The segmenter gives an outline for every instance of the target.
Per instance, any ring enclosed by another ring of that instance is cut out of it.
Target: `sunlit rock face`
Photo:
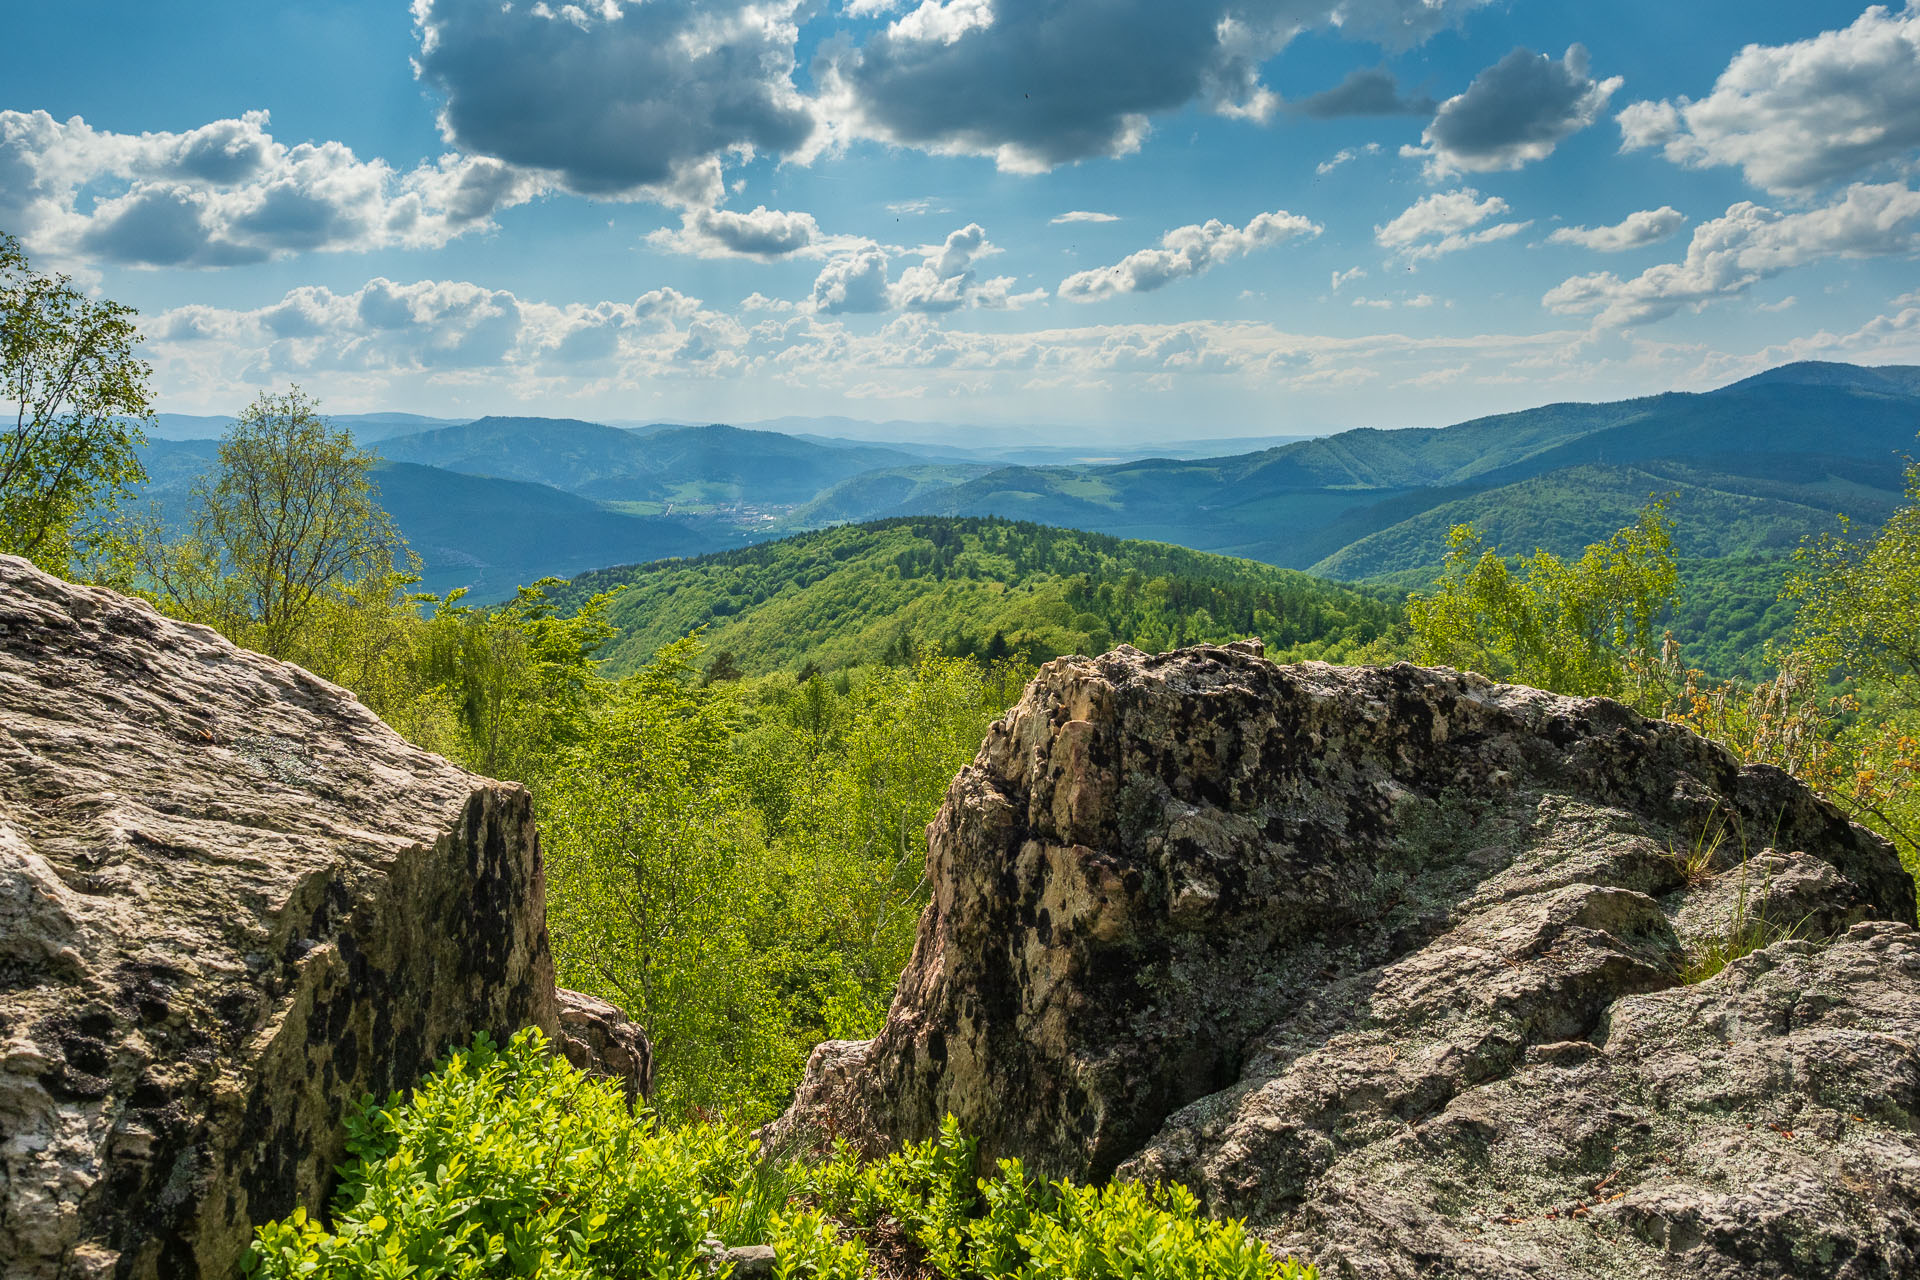
[[[109,591],[72,586],[0,556],[0,1271],[12,1280],[60,1277],[231,1277],[257,1223],[324,1202],[344,1154],[342,1118],[360,1096],[410,1087],[434,1058],[483,1030],[502,1038],[527,1024],[560,1029],[546,934],[540,850],[525,789],[474,777],[402,740],[343,690]]]
[[[949,1111],[980,1137],[984,1157],[1019,1156],[1043,1174],[1175,1180],[1336,1276],[1904,1275],[1920,1267],[1920,952],[1912,884],[1889,847],[1773,768],[1743,767],[1714,744],[1605,700],[1573,700],[1444,670],[1274,665],[1246,645],[1050,662],[955,783],[930,833],[931,900],[885,1027],[874,1041],[822,1045],[772,1141],[794,1147],[836,1135],[876,1151],[930,1135]],[[1700,955],[1735,934],[1777,940],[1701,982],[1685,981]]]

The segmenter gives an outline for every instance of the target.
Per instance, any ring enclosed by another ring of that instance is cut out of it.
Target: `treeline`
[[[1068,653],[1100,653],[1122,642],[1153,650],[1260,635],[1276,651],[1335,660],[1357,656],[1392,635],[1404,616],[1392,598],[1317,580],[1301,573],[1187,549],[1002,519],[920,517],[844,526],[694,559],[596,571],[575,579],[555,597],[564,607],[619,588],[607,615],[621,633],[608,652],[610,670],[629,670],[678,636],[696,633],[747,672],[822,670],[908,662],[923,654],[1038,663]]]

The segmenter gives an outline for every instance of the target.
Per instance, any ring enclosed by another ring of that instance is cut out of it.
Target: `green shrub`
[[[1239,1220],[1210,1220],[1186,1187],[1117,1182],[1101,1187],[1033,1180],[1018,1160],[1001,1160],[994,1177],[974,1180],[975,1145],[949,1116],[938,1139],[910,1146],[885,1160],[865,1165],[844,1150],[813,1174],[813,1189],[822,1209],[858,1228],[870,1230],[892,1222],[923,1250],[930,1274],[986,1280],[1316,1280],[1317,1270],[1291,1259],[1277,1261]]]
[[[541,1032],[530,1028],[499,1050],[482,1034],[469,1050],[453,1053],[407,1101],[396,1095],[381,1107],[369,1099],[349,1122],[350,1164],[333,1206],[331,1232],[302,1211],[260,1228],[245,1271],[262,1278],[398,1280],[403,1277],[541,1277],[545,1280],[596,1280],[619,1277],[690,1280],[707,1275],[702,1242],[711,1235],[724,1243],[773,1243],[788,1274],[854,1280],[864,1273],[866,1253],[813,1210],[789,1205],[792,1189],[779,1171],[758,1159],[756,1146],[738,1129],[707,1125],[668,1129],[645,1113],[630,1115],[617,1086],[587,1077],[550,1053]]]
[[[1272,1258],[1239,1221],[1211,1221],[1186,1189],[1121,1183],[1099,1188],[1035,1181],[1010,1159],[989,1179],[975,1179],[975,1146],[949,1117],[938,1138],[869,1164],[843,1151],[820,1166],[763,1161],[756,1142],[738,1128],[710,1125],[667,1128],[648,1112],[629,1113],[616,1086],[589,1078],[550,1053],[542,1033],[530,1028],[499,1050],[482,1034],[469,1050],[454,1053],[407,1099],[367,1100],[349,1122],[349,1164],[327,1227],[302,1211],[260,1228],[244,1271],[263,1280],[381,1280],[539,1276],[546,1280],[693,1280],[710,1275],[708,1244],[770,1243],[776,1251],[775,1280],[855,1280],[876,1274],[861,1233],[903,1235],[918,1252],[919,1276],[952,1280],[1316,1280],[1314,1268]]]

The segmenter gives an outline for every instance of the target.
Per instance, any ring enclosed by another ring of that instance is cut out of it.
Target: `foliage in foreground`
[[[529,1029],[501,1049],[481,1035],[470,1049],[450,1055],[410,1098],[366,1103],[349,1122],[349,1163],[326,1225],[302,1211],[260,1227],[245,1272],[262,1280],[401,1280],[405,1277],[532,1277],[580,1280],[635,1276],[688,1280],[707,1275],[711,1244],[771,1243],[779,1279],[857,1280],[874,1274],[869,1239],[928,1278],[996,1280],[1313,1280],[1313,1268],[1276,1260],[1236,1222],[1209,1221],[1185,1189],[1116,1184],[1102,1189],[1032,1180],[1011,1160],[990,1178],[976,1179],[974,1149],[950,1120],[939,1138],[869,1165],[843,1153],[821,1166],[776,1165],[739,1129],[709,1124],[669,1129],[647,1113],[629,1114],[617,1086],[585,1076],[549,1052],[540,1032]]]

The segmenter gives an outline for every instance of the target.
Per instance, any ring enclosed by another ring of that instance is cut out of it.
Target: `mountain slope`
[[[1830,382],[1781,381],[1694,395],[1672,394],[1602,405],[1552,405],[1437,429],[1351,431],[1249,455],[1193,461],[1149,460],[1106,467],[1002,468],[956,486],[911,497],[891,514],[995,515],[1161,540],[1303,568],[1325,562],[1347,545],[1479,491],[1499,489],[1572,467],[1643,465],[1658,460],[1818,454],[1826,461],[1805,484],[1789,470],[1761,497],[1824,510],[1841,509],[1826,470],[1855,463],[1884,468],[1913,445],[1920,428],[1920,397]],[[1537,491],[1533,515],[1567,527],[1584,544],[1616,529],[1614,506],[1586,505],[1570,484],[1560,482],[1550,512],[1539,506],[1548,490]],[[1405,561],[1392,555],[1367,566],[1368,574]],[[1900,381],[1882,371],[1866,371],[1892,386]],[[1698,514],[1703,521],[1718,516],[1710,504]],[[1771,544],[1749,538],[1742,549]]]
[[[715,504],[788,505],[804,503],[832,484],[864,471],[919,463],[913,454],[874,446],[830,447],[772,433],[747,431],[725,426],[673,427],[635,431],[571,419],[485,417],[472,423],[383,440],[377,450],[389,461],[419,463],[467,473],[540,483],[603,500],[709,506]]]
[[[1310,571],[1341,580],[1369,578],[1437,564],[1443,558],[1448,530],[1455,524],[1473,524],[1487,542],[1510,554],[1526,554],[1539,547],[1564,557],[1623,526],[1653,497],[1666,495],[1675,525],[1675,550],[1686,556],[1717,557],[1791,550],[1805,537],[1838,530],[1837,514],[1843,511],[1862,525],[1878,525],[1901,503],[1903,478],[1897,465],[1821,455],[1801,454],[1690,460],[1652,460],[1633,466],[1578,465],[1445,502],[1356,540],[1315,563]]]
[[[910,652],[1017,654],[1036,661],[1070,652],[1100,652],[1124,641],[1152,649],[1259,634],[1277,651],[1296,649],[1339,655],[1384,633],[1398,617],[1397,607],[1367,593],[1272,567],[1173,547],[1002,520],[910,518],[836,527],[682,562],[600,570],[577,577],[560,598],[575,606],[590,593],[622,588],[609,612],[622,633],[608,655],[612,674],[632,671],[662,645],[696,630],[750,672],[898,660]]]
[[[565,576],[610,563],[697,554],[731,544],[708,529],[694,529],[677,520],[621,514],[587,499],[546,486],[475,476],[414,464],[380,463],[373,474],[379,500],[423,563],[423,588],[441,594],[457,587],[469,587],[476,603],[509,599],[517,587],[545,576]],[[192,519],[191,485],[217,463],[218,441],[200,439],[184,441],[153,440],[141,451],[149,482],[135,493],[133,509],[153,502],[168,523],[179,529]]]
[[[605,509],[592,501],[542,485],[469,475],[407,463],[384,463],[373,474],[381,502],[423,563],[422,588],[440,594],[459,586],[469,587],[476,603],[510,598],[517,587],[547,576],[565,577],[621,559],[638,560],[697,554],[715,549],[713,538],[672,519],[627,515]]]

